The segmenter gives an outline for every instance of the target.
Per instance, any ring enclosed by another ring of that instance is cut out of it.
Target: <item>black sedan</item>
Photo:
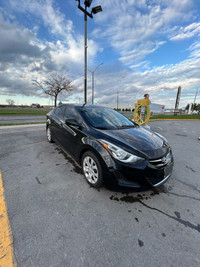
[[[173,161],[172,151],[167,141],[163,136],[137,124],[131,121],[113,109],[99,106],[84,106],[68,104],[64,104],[54,109],[47,114],[46,129],[47,136],[49,143],[54,141],[60,145],[62,149],[71,155],[82,168],[85,178],[90,185],[96,188],[100,187],[103,182],[110,182],[122,186],[135,188],[139,189],[145,186],[151,186],[156,187],[164,183],[172,175]]]

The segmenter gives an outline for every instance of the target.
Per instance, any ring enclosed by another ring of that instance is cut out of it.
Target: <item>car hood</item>
[[[166,152],[166,146],[163,145],[163,139],[150,130],[143,128],[145,127],[136,126],[138,127],[131,128],[107,130],[97,130],[103,134],[103,135],[106,140],[113,142],[122,148],[130,152],[131,153],[136,153],[136,155],[145,157],[146,158],[150,158],[152,159],[162,157]]]

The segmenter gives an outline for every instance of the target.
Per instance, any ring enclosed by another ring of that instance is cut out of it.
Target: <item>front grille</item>
[[[171,175],[173,164],[173,159],[171,151],[164,156],[162,158],[151,160],[149,160],[149,164],[148,165],[146,174],[146,178],[150,184],[154,185],[152,186],[157,186],[161,184],[166,180],[167,180],[170,175]]]
[[[153,160],[149,160],[149,163],[154,167],[160,169],[158,168],[162,168],[164,167],[170,162],[172,157],[170,151],[169,153],[161,158]]]

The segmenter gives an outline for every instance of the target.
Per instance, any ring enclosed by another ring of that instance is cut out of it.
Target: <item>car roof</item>
[[[108,107],[97,105],[86,105],[88,104],[84,105],[70,103],[66,103],[68,104],[63,104],[57,107],[65,106],[69,106],[81,108],[110,108]]]

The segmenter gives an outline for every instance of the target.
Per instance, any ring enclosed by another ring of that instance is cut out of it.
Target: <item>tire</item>
[[[53,141],[50,127],[49,125],[46,130],[46,133],[47,139],[49,143],[53,143]]]
[[[102,186],[103,182],[103,169],[101,164],[99,160],[96,156],[92,151],[88,151],[83,154],[81,164],[84,176],[89,185],[95,188],[98,188]]]

